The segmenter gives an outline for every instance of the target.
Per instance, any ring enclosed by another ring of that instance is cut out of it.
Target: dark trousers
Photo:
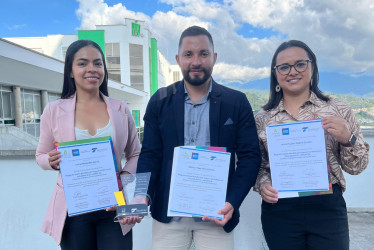
[[[113,222],[113,219],[117,213],[115,211],[109,212],[102,210],[86,214],[70,217],[66,219],[62,236],[61,245],[61,250],[128,250],[132,249],[132,231],[129,232],[124,236],[120,227],[119,223]]]
[[[332,250],[349,250],[349,234],[346,204],[341,189],[337,184],[333,184],[333,194],[281,199],[275,204],[270,204],[264,201],[262,203],[262,213],[261,218],[264,235],[270,250],[284,249],[291,250],[319,250],[323,249]]]

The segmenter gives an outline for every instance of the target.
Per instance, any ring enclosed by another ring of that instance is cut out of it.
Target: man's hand
[[[224,215],[224,218],[221,220],[217,218],[213,218],[209,217],[206,215],[201,219],[204,221],[210,221],[214,222],[219,225],[222,226],[226,225],[226,224],[232,217],[234,210],[233,206],[228,202],[226,202],[224,208],[218,211],[218,214],[220,214]]]

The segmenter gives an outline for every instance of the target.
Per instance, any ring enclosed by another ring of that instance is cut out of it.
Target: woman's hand
[[[130,217],[123,218],[118,221],[123,225],[131,225],[136,223],[140,223],[143,217],[134,216],[130,216]],[[117,206],[111,206],[113,207],[106,208],[107,213],[108,212],[112,211],[116,211],[117,210]]]
[[[142,221],[143,217],[144,216],[138,217],[140,216],[128,216],[130,217],[122,218],[120,221],[121,224],[124,225],[131,225],[136,223],[140,223]],[[138,195],[134,197],[133,200],[130,201],[129,204],[146,204],[148,207],[149,202],[149,198],[146,196],[142,195]]]
[[[104,209],[108,212],[112,211],[116,211],[117,210],[117,206],[114,206]]]
[[[59,164],[61,160],[61,156],[60,152],[59,152],[55,149],[53,150],[48,153],[49,157],[48,160],[50,165],[53,169],[58,170],[60,169]]]
[[[140,223],[143,217],[133,216],[129,216],[131,217],[122,218],[120,221],[121,224],[124,225],[131,225],[136,223]]]
[[[260,193],[263,200],[269,203],[277,203],[278,199],[278,194],[277,190],[272,187],[272,185],[268,182],[264,184],[263,185]]]
[[[331,117],[326,117],[322,118],[322,128],[326,130],[329,133],[334,136],[335,139],[340,143],[345,145],[349,143],[349,140],[352,134],[349,130],[347,124],[346,120],[340,117],[339,117],[329,116]]]

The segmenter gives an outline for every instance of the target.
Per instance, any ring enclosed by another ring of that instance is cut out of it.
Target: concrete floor
[[[241,221],[235,230],[235,250],[269,250],[263,237],[260,222],[260,214],[259,205],[260,203],[259,194],[251,192],[245,200],[241,208]],[[374,212],[348,212],[350,239],[350,250],[369,250],[374,249]],[[152,219],[148,218],[134,228],[134,250],[142,250],[151,249],[151,229]],[[195,249],[192,245],[191,250]]]
[[[365,213],[359,212],[360,213],[349,212],[348,215],[349,222],[350,238],[350,250],[365,250],[374,249],[374,212],[369,213]]]

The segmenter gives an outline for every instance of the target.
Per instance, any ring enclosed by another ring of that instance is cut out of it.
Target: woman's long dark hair
[[[268,102],[262,108],[267,111],[276,107],[280,104],[279,103],[283,97],[283,91],[276,92],[275,89],[278,84],[279,84],[276,77],[276,71],[274,68],[276,64],[277,57],[280,52],[288,48],[297,47],[301,48],[305,50],[309,58],[312,62],[311,63],[313,70],[311,82],[310,91],[316,94],[317,97],[326,102],[330,100],[330,98],[322,93],[322,91],[318,88],[319,78],[318,68],[317,63],[317,59],[315,55],[311,49],[304,43],[300,41],[296,40],[291,40],[284,42],[278,47],[273,56],[271,65],[270,84],[270,94]]]
[[[79,40],[72,43],[68,48],[66,53],[64,69],[64,74],[63,87],[61,97],[61,99],[67,99],[74,95],[76,91],[76,87],[74,78],[71,78],[73,60],[76,53],[82,48],[88,46],[95,48],[99,51],[101,55],[103,60],[104,70],[105,76],[104,74],[104,79],[102,83],[99,88],[100,92],[107,96],[108,96],[108,73],[105,61],[105,58],[102,50],[98,44],[90,40]]]

